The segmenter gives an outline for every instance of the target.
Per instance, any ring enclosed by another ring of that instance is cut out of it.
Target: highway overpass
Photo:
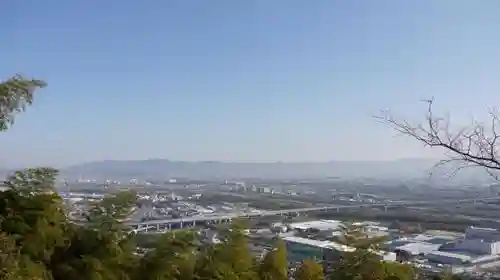
[[[369,204],[345,205],[335,205],[319,207],[299,208],[295,209],[275,210],[248,212],[231,213],[215,215],[205,215],[186,217],[175,219],[169,219],[155,220],[140,222],[127,222],[126,224],[139,231],[147,231],[150,229],[155,229],[159,231],[168,230],[174,228],[182,228],[188,226],[194,226],[198,223],[202,222],[219,223],[225,223],[229,222],[233,219],[240,217],[252,217],[273,216],[309,212],[335,210],[340,211],[340,209],[359,208],[368,207],[366,208],[379,207],[384,207],[386,211],[388,207],[406,206],[454,204],[473,203],[485,201],[491,201],[500,200],[500,196],[497,197],[481,198],[457,200],[455,199],[436,201],[398,201],[394,202],[377,204],[373,203]]]

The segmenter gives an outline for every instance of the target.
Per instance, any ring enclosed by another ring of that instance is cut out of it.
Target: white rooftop
[[[298,223],[294,223],[290,224],[290,227],[296,229],[304,230],[308,229],[312,229],[312,228],[320,230],[334,230],[339,229],[342,222],[337,220],[320,220],[316,221],[311,221]]]
[[[473,226],[469,226],[468,228],[473,229],[484,231],[497,232],[498,230],[493,228],[477,227]]]
[[[443,235],[437,235],[423,234],[419,234],[414,236],[413,237],[412,239],[419,241],[423,241],[428,242],[434,240],[439,240],[444,241],[442,242],[456,240],[456,237]]]
[[[333,249],[341,251],[350,251],[354,250],[354,248],[334,242],[328,241],[323,241],[306,238],[299,237],[293,236],[282,237],[284,241],[307,245],[320,248]]]
[[[434,244],[439,244],[441,245],[452,241],[457,240],[457,237],[452,236],[440,235],[418,234],[417,234],[407,237],[403,237],[399,239],[393,241],[408,241],[408,243],[415,243]]]
[[[423,254],[427,254],[432,252],[438,250],[441,245],[437,244],[417,243],[409,243],[393,248],[393,250],[401,250],[406,251],[412,254],[413,255]]]
[[[345,252],[351,252],[357,250],[353,247],[352,247],[334,242],[328,241],[323,241],[306,238],[299,237],[293,236],[281,237],[286,242],[290,242],[305,245],[321,248],[328,249]],[[391,252],[379,251],[371,252],[383,257],[384,259],[391,260],[395,260],[395,253]]]
[[[467,261],[471,261],[473,258],[473,257],[464,253],[465,254],[463,254],[456,252],[455,252],[435,251],[428,255],[427,254],[427,258],[431,259],[434,257],[445,257],[457,259],[461,260],[463,262]]]

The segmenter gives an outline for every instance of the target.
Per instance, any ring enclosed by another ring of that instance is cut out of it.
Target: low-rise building
[[[403,261],[414,261],[429,267],[428,269],[432,271],[438,271],[444,268],[455,273],[468,272],[472,272],[482,268],[500,264],[500,231],[494,229],[486,228],[468,227],[463,237],[451,236],[436,236],[421,234],[394,240],[388,243],[390,250],[398,254],[398,260]]]
[[[389,250],[396,253],[398,261],[409,261],[417,257],[423,256],[438,250],[443,246],[453,242],[457,239],[455,237],[445,236],[440,236],[425,234],[416,234],[410,236],[397,239],[389,241],[386,245],[388,246]]]
[[[335,220],[318,220],[316,221],[310,221],[290,224],[289,227],[294,230],[298,230],[302,231],[311,230],[313,229],[321,231],[334,230],[340,230],[342,223],[341,221]]]
[[[283,237],[284,242],[285,242],[290,263],[291,262],[299,262],[308,259],[315,259],[321,262],[326,272],[333,268],[338,261],[340,260],[342,253],[356,250],[355,248],[334,242],[317,240],[292,236]],[[389,261],[396,261],[396,254],[392,252],[385,252],[382,251],[378,252],[374,252],[374,254],[380,257],[380,260]]]

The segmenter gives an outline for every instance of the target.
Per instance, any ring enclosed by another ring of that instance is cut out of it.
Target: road
[[[331,210],[351,208],[376,207],[407,206],[438,204],[442,205],[451,203],[454,204],[467,203],[479,201],[499,200],[500,196],[497,197],[481,198],[457,200],[455,199],[451,200],[431,201],[433,202],[425,201],[399,201],[381,204],[369,204],[347,205],[335,205],[319,207],[315,207],[279,210],[263,211],[249,212],[251,213],[244,212],[219,215],[211,215],[195,216],[173,219],[154,220],[142,222],[128,222],[127,225],[134,226],[149,226],[163,224],[185,223],[222,220],[228,220],[240,217],[256,217],[280,215],[292,213],[310,212],[312,211]]]

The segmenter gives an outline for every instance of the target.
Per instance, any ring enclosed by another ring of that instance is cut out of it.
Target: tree
[[[132,191],[121,191],[107,196],[101,201],[95,202],[90,209],[86,217],[88,224],[95,228],[97,228],[103,232],[118,234],[124,235],[124,228],[122,222],[130,213],[136,203],[137,197],[136,193]]]
[[[54,173],[50,170],[46,170],[42,168],[41,170],[31,169],[16,172],[5,184],[9,189],[0,193],[0,227],[1,231],[9,236],[8,238],[14,241],[24,260],[20,264],[34,268],[41,269],[49,264],[53,254],[58,246],[64,246],[66,240],[67,220],[63,205],[62,199],[55,193],[43,191],[53,188],[53,179]]]
[[[268,252],[264,258],[261,263],[258,271],[260,280],[288,280],[288,268],[287,255],[285,245],[282,240],[278,240],[277,244],[274,249]]]
[[[325,278],[324,274],[323,273],[323,267],[319,264],[316,262],[312,260],[304,260],[297,269],[294,275],[294,279],[297,280],[324,280]]]
[[[32,105],[35,90],[46,86],[45,81],[34,79],[27,79],[21,75],[17,75],[8,79],[0,84],[0,131],[4,131],[8,129],[10,125],[14,123],[14,118],[16,114],[25,110],[27,106]]]
[[[248,238],[245,232],[247,227],[246,224],[246,220],[234,220],[228,231],[224,234],[226,238],[225,242],[220,247],[219,255],[221,261],[229,265],[239,279],[252,279],[255,277],[253,269],[253,261],[248,244]]]
[[[233,270],[229,263],[225,263],[220,257],[221,251],[221,244],[217,244],[202,249],[196,262],[194,272],[194,278],[201,280],[220,280],[231,279],[238,280],[239,278]]]
[[[217,246],[208,246],[201,250],[195,264],[194,271],[195,278],[199,280],[223,279],[228,278],[235,278],[234,276],[226,275],[222,272],[227,269],[217,258],[218,253]]]
[[[433,279],[438,280],[461,280],[462,278],[458,275],[452,273],[449,269],[444,269],[439,275],[435,275],[433,278]]]
[[[411,280],[413,279],[415,275],[415,271],[413,267],[409,265],[399,263],[389,262],[383,262],[382,264],[384,268],[385,280],[388,280],[389,278],[393,279],[406,280]]]
[[[135,197],[135,193],[125,192],[120,192],[113,195],[106,197],[101,201],[95,204],[89,211],[88,217],[89,225],[82,227],[73,225],[67,233],[69,240],[66,246],[58,248],[51,262],[50,266],[54,280],[73,279],[121,279],[128,280],[135,270],[138,262],[137,258],[133,254],[135,247],[133,237],[120,221],[126,213],[129,213],[131,207],[134,203]]]
[[[14,280],[21,279],[19,273],[20,275],[20,263],[19,265],[20,257],[20,253],[18,249],[15,244],[15,241],[9,236],[4,233],[0,233],[0,279],[10,280]]]
[[[196,248],[194,232],[190,231],[185,231],[181,232],[164,234],[157,243],[154,249],[141,258],[136,279],[153,280],[165,279],[172,280],[190,280],[194,277],[193,273],[195,261],[195,256],[194,252]]]
[[[4,185],[12,190],[23,193],[24,195],[31,196],[39,194],[52,194],[54,191],[55,182],[58,175],[59,171],[53,168],[47,167],[40,167],[36,168],[29,168],[22,170],[16,171],[4,181]]]
[[[493,177],[498,180],[498,173],[500,169],[499,139],[500,111],[496,109],[490,110],[490,122],[484,122],[473,121],[470,125],[453,128],[450,117],[445,117],[436,115],[433,108],[434,100],[423,100],[427,105],[427,112],[425,118],[422,122],[413,123],[403,118],[396,117],[388,110],[384,110],[376,118],[389,126],[396,131],[402,134],[410,137],[422,143],[427,147],[436,147],[441,149],[446,152],[448,158],[440,161],[435,165],[438,166],[452,164],[454,168],[452,175],[464,168],[473,167],[481,167]]]
[[[246,226],[244,220],[235,220],[228,230],[221,230],[220,234],[224,242],[204,249],[200,254],[196,267],[196,272],[197,278],[204,279],[224,279],[231,278],[245,280],[255,279],[257,277],[254,267],[255,261],[250,252],[248,245],[248,239],[245,233]]]
[[[65,217],[61,209],[61,201],[49,191],[53,186],[56,173],[54,169],[46,168],[37,169],[28,169],[16,172],[4,182],[4,186],[8,187],[7,191],[0,193],[0,267],[0,279],[50,279],[50,274],[46,267],[56,247],[64,243]],[[6,131],[14,121],[15,114],[21,112],[32,103],[35,90],[45,86],[45,82],[33,79],[26,79],[19,75],[0,83],[0,131]]]
[[[384,236],[378,237],[371,237],[367,234],[365,226],[361,224],[350,222],[346,222],[340,225],[340,229],[342,233],[338,238],[338,242],[344,245],[349,247],[367,251],[367,252],[371,251],[373,252],[382,250],[382,243],[388,239]]]
[[[333,279],[342,279],[346,280],[351,279],[375,280],[391,278],[406,279],[411,273],[411,267],[401,264],[394,264],[383,261],[380,255],[383,254],[383,241],[385,241],[385,237],[371,237],[366,234],[365,226],[353,223],[345,223],[342,227],[342,234],[338,241],[343,245],[346,246],[344,252],[341,253],[341,257],[335,269]]]

